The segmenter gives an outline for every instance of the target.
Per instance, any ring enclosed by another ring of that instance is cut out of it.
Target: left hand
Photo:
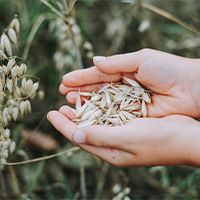
[[[75,116],[72,111],[72,107],[64,106],[58,111],[51,111],[48,115],[48,119],[58,131],[71,141],[85,150],[97,156],[115,166],[122,167],[145,166],[172,165],[191,165],[200,166],[200,132],[199,134],[200,127],[200,123],[189,117],[178,115],[174,115],[161,118],[140,118],[132,120],[124,126],[109,127],[107,126],[95,125],[84,127],[80,129],[77,129],[77,125],[72,121]],[[80,136],[74,133],[82,133]]]

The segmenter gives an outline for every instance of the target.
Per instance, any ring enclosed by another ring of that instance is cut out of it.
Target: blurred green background
[[[28,68],[28,74],[40,77],[40,89],[44,90],[45,96],[43,100],[35,99],[31,102],[32,106],[32,114],[28,116],[22,121],[16,122],[11,128],[11,136],[16,142],[19,148],[9,157],[8,162],[17,162],[53,154],[69,149],[74,146],[70,142],[54,129],[46,119],[47,112],[52,109],[58,109],[63,105],[68,104],[64,96],[60,94],[58,89],[62,76],[67,72],[81,68],[87,68],[92,66],[92,55],[99,55],[106,56],[136,51],[145,48],[151,48],[190,58],[199,58],[200,50],[200,36],[197,32],[200,27],[200,3],[196,0],[182,0],[176,1],[170,0],[126,1],[78,0],[68,15],[66,13],[64,0],[56,1],[47,1],[71,22],[72,26],[68,26],[61,18],[39,0],[34,1],[14,0],[9,1],[0,0],[0,33],[6,28],[16,13],[21,25],[17,55],[24,58]],[[130,192],[117,199],[200,199],[200,170],[194,167],[182,166],[120,168],[114,167],[91,155],[78,151],[44,161],[11,167],[7,166],[1,174],[1,180],[0,195],[2,199],[112,199],[125,189],[130,187]],[[170,19],[166,18],[158,8],[170,14]],[[175,23],[173,16],[178,17],[180,23]],[[65,2],[70,5],[70,0]],[[179,24],[183,22],[184,27]],[[31,135],[32,137],[26,140]]]

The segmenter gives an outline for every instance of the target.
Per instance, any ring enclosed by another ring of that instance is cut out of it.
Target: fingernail
[[[81,130],[76,130],[74,134],[72,136],[73,141],[77,143],[85,143],[86,139],[85,138],[85,131]]]
[[[47,117],[48,121],[50,121],[49,116],[50,114],[48,112]]]
[[[98,61],[103,61],[107,58],[106,57],[102,56],[95,56],[94,55],[93,60]]]

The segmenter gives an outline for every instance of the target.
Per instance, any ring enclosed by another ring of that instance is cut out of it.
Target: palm
[[[75,71],[68,74],[63,77],[63,83],[60,88],[61,93],[67,95],[67,99],[70,103],[74,104],[77,96],[77,92],[79,89],[87,91],[97,89],[107,82],[113,82],[117,84],[121,83],[123,81],[122,76],[135,79],[145,87],[152,91],[152,103],[147,105],[148,113],[148,117],[160,117],[172,114],[182,114],[197,118],[200,116],[200,112],[199,107],[191,91],[193,87],[193,76],[191,72],[195,70],[192,65],[194,61],[190,59],[187,59],[157,51],[151,50],[129,54],[113,56],[107,58],[105,63],[93,61],[97,67],[93,67],[88,69]]]
[[[164,116],[172,114],[185,114],[190,116],[195,117],[199,116],[198,106],[194,100],[192,95],[190,91],[190,85],[188,85],[188,81],[186,81],[188,77],[187,70],[184,69],[188,66],[183,66],[181,60],[176,57],[168,58],[169,55],[167,54],[159,59],[157,54],[145,60],[138,66],[139,70],[135,75],[136,79],[142,84],[148,88],[153,92],[152,99],[152,104],[148,105],[149,116],[157,117]]]

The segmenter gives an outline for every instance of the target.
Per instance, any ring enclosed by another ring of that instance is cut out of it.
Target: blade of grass
[[[39,0],[46,5],[48,7],[62,19],[68,24],[70,24],[68,19],[59,11],[56,9],[50,4],[45,0]]]
[[[63,2],[66,12],[66,14],[69,14],[69,9],[67,3],[67,1],[65,0],[63,0]]]
[[[22,56],[22,57],[25,61],[28,55],[29,50],[34,37],[41,24],[47,19],[53,19],[51,18],[55,19],[57,17],[53,14],[42,14],[44,15],[40,15],[36,21],[32,29],[26,42],[26,43]]]
[[[198,28],[193,27],[179,19],[171,14],[163,10],[152,5],[148,3],[145,3],[141,2],[140,4],[142,7],[151,11],[168,19],[184,27],[189,30],[194,32],[198,34],[200,34],[200,30],[196,29]]]
[[[28,191],[26,195],[27,199],[29,197],[38,180],[42,171],[43,167],[45,162],[43,161],[44,162],[40,162],[35,172],[35,176],[34,181],[33,179],[28,189]]]
[[[81,189],[82,199],[87,199],[86,185],[85,180],[85,167],[84,169],[85,161],[84,163],[85,159],[85,152],[83,149],[81,152],[81,157],[80,172],[80,181]]]
[[[71,11],[74,6],[74,4],[75,4],[77,0],[71,0],[69,4],[69,13]]]
[[[0,198],[4,199],[5,198],[7,197],[7,192],[9,191],[7,191],[5,183],[3,174],[1,168],[0,171]]]

